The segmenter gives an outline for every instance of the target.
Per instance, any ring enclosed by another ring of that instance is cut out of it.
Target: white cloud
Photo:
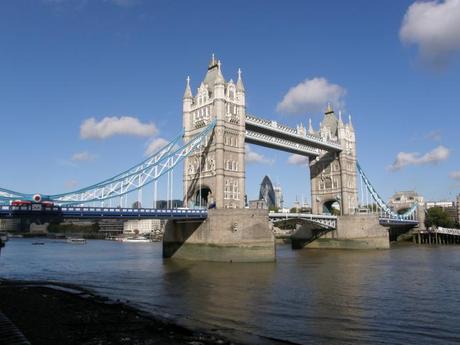
[[[309,160],[308,157],[296,154],[291,154],[293,155],[290,155],[287,162],[292,165],[304,165],[308,164]]]
[[[150,141],[145,151],[145,155],[148,156],[155,154],[158,151],[163,147],[169,143],[166,139],[160,138],[155,138]]]
[[[414,44],[418,46],[422,59],[436,67],[444,67],[451,59],[456,51],[460,50],[460,0],[452,0],[438,1],[416,2],[409,7],[404,17],[400,31],[400,38],[402,42],[409,44]]]
[[[72,179],[65,182],[65,187],[69,189],[72,189],[78,186],[79,182],[76,180]]]
[[[273,160],[268,159],[261,154],[255,152],[250,149],[252,148],[248,145],[246,145],[245,148],[245,159],[247,163],[255,163],[268,164],[272,164],[273,162]]]
[[[97,122],[95,118],[86,119],[81,125],[80,130],[80,137],[83,139],[105,139],[115,135],[151,136],[157,133],[158,131],[156,127],[153,123],[141,123],[137,118],[129,116],[124,116],[118,117],[115,116],[111,117],[104,117],[101,121]]]
[[[454,171],[449,174],[449,177],[452,179],[460,181],[460,170],[456,170],[458,171]]]
[[[72,155],[71,160],[74,161],[86,161],[91,160],[95,158],[95,156],[91,154],[86,151],[82,151],[84,152],[78,152]]]
[[[307,79],[295,86],[289,89],[289,90],[277,106],[277,111],[279,112],[295,114],[304,114],[307,112],[316,112],[323,111],[328,102],[341,109],[344,105],[344,98],[346,91],[344,88],[336,84],[329,83],[325,78],[314,78],[312,79]]]
[[[444,146],[440,145],[434,149],[422,155],[416,152],[400,152],[398,153],[394,162],[390,167],[389,165],[389,170],[394,171],[400,170],[406,166],[413,165],[419,165],[436,164],[442,161],[447,160],[450,154],[450,150]]]

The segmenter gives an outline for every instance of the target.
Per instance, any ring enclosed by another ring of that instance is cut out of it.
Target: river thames
[[[299,344],[449,344],[460,343],[460,249],[454,246],[436,247],[395,246],[390,250],[371,251],[305,250],[292,251],[288,245],[278,245],[276,263],[239,264],[233,263],[211,263],[163,260],[161,256],[161,243],[145,244],[131,244],[108,241],[90,241],[85,245],[73,245],[53,240],[44,240],[45,245],[33,246],[30,239],[11,239],[0,252],[0,277],[8,279],[49,280],[77,284],[110,298],[124,300],[145,311],[202,327],[211,330],[232,330]]]

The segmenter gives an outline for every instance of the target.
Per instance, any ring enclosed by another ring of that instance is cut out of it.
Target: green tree
[[[429,209],[428,208],[425,220],[425,225],[426,227],[437,226],[449,228],[451,228],[455,225],[454,221],[444,209],[440,207],[433,207]]]

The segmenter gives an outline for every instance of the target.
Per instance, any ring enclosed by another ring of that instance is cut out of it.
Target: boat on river
[[[136,243],[150,243],[151,241],[151,240],[144,237],[126,237],[121,239],[121,242]]]
[[[70,237],[66,239],[66,242],[72,244],[86,244],[86,239],[82,238],[74,238]]]

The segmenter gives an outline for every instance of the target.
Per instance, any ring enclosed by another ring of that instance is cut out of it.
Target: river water
[[[293,251],[286,245],[277,246],[277,263],[238,264],[234,263],[211,263],[163,260],[161,256],[161,243],[147,244],[132,244],[107,241],[90,241],[85,245],[73,245],[53,240],[45,240],[45,245],[33,246],[30,239],[12,239],[2,249],[0,259],[0,278],[50,280],[79,284],[109,298],[125,300],[147,311],[178,320],[190,320],[210,329],[231,329],[241,332],[303,344],[460,344],[460,248],[454,246],[434,247],[397,246],[390,250],[368,251],[314,250],[308,249]]]

